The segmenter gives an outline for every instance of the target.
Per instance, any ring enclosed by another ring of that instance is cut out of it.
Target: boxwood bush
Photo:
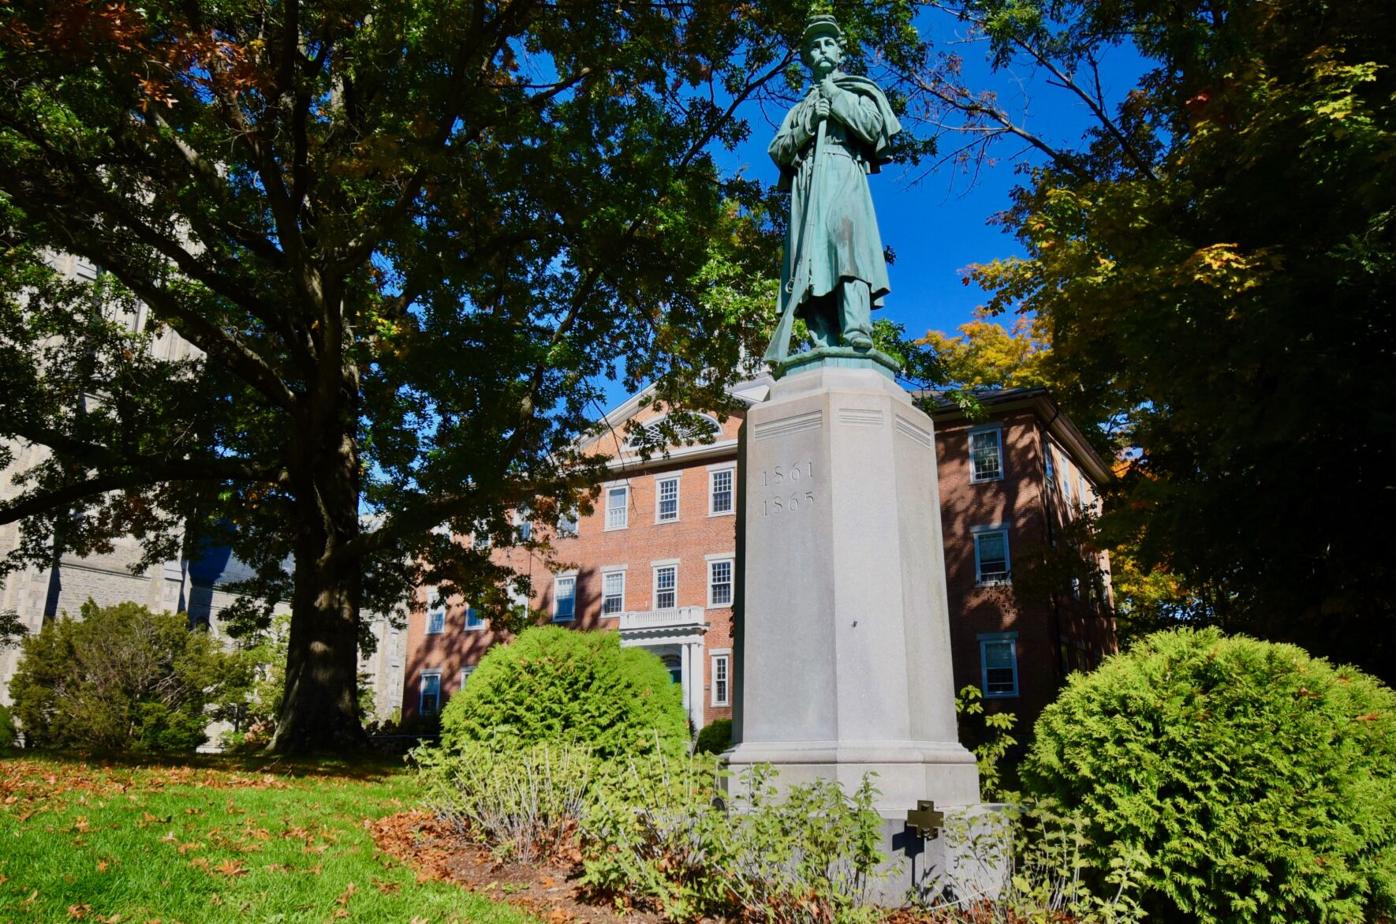
[[[1336,667],[1295,647],[1205,631],[1180,630],[1152,635],[1090,675],[1075,674],[1058,700],[1042,714],[1022,773],[1030,793],[1055,800],[1087,820],[1087,860],[1096,870],[1106,870],[1115,856],[1147,857],[1141,904],[1156,919],[1210,922],[1351,921],[1381,919],[1396,907],[1396,693],[1351,667]]]
[[[686,753],[690,738],[680,689],[657,656],[641,648],[621,648],[617,632],[581,632],[550,626],[530,628],[508,645],[495,647],[484,656],[464,690],[452,698],[441,714],[441,743],[448,748],[459,748],[470,742],[482,742],[499,748],[522,747],[538,743],[573,744],[587,747],[601,759],[659,751],[675,754]]]

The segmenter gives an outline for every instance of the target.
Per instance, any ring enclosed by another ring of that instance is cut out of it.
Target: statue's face
[[[812,37],[806,45],[804,51],[805,60],[816,78],[821,79],[836,69],[844,56],[836,36],[823,34]]]

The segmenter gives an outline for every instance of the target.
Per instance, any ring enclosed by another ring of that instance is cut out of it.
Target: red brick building
[[[1108,560],[1081,551],[1071,525],[1098,504],[1097,490],[1109,471],[1044,389],[1002,391],[980,397],[988,419],[971,421],[949,404],[934,411],[956,687],[972,684],[1029,723],[1052,698],[1068,671],[1092,667],[1116,646],[1109,606]],[[536,594],[531,604],[563,626],[620,631],[623,645],[644,646],[662,658],[684,690],[684,701],[695,727],[732,715],[732,601],[736,586],[737,440],[743,417],[713,422],[715,441],[675,448],[664,458],[640,459],[621,435],[629,420],[646,426],[659,418],[636,396],[607,417],[611,430],[596,441],[595,450],[611,457],[613,477],[602,485],[592,514],[567,527],[554,543],[558,559],[577,566],[554,574],[542,560],[522,550],[497,550],[495,554],[532,578]],[[403,703],[404,719],[433,714],[462,685],[489,646],[507,640],[461,603],[416,610],[409,621]],[[761,401],[769,382],[755,381],[735,392],[749,402]],[[1062,569],[1061,560],[1076,561],[1079,566]]]

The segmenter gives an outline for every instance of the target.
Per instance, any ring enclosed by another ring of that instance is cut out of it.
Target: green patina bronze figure
[[[889,141],[901,127],[880,87],[867,78],[842,73],[837,69],[843,58],[843,34],[832,16],[811,16],[802,37],[802,55],[814,78],[808,94],[788,112],[768,151],[781,169],[781,188],[790,190],[791,208],[781,273],[780,320],[764,358],[778,365],[787,359],[794,318],[804,318],[818,349],[844,347],[859,351],[872,350],[870,310],[881,307],[889,286],[883,248],[867,180],[887,159]]]

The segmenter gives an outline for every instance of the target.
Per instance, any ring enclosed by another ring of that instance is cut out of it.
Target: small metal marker
[[[906,825],[924,839],[930,839],[934,837],[944,824],[944,813],[935,809],[933,800],[918,800],[916,809],[907,811]]]

